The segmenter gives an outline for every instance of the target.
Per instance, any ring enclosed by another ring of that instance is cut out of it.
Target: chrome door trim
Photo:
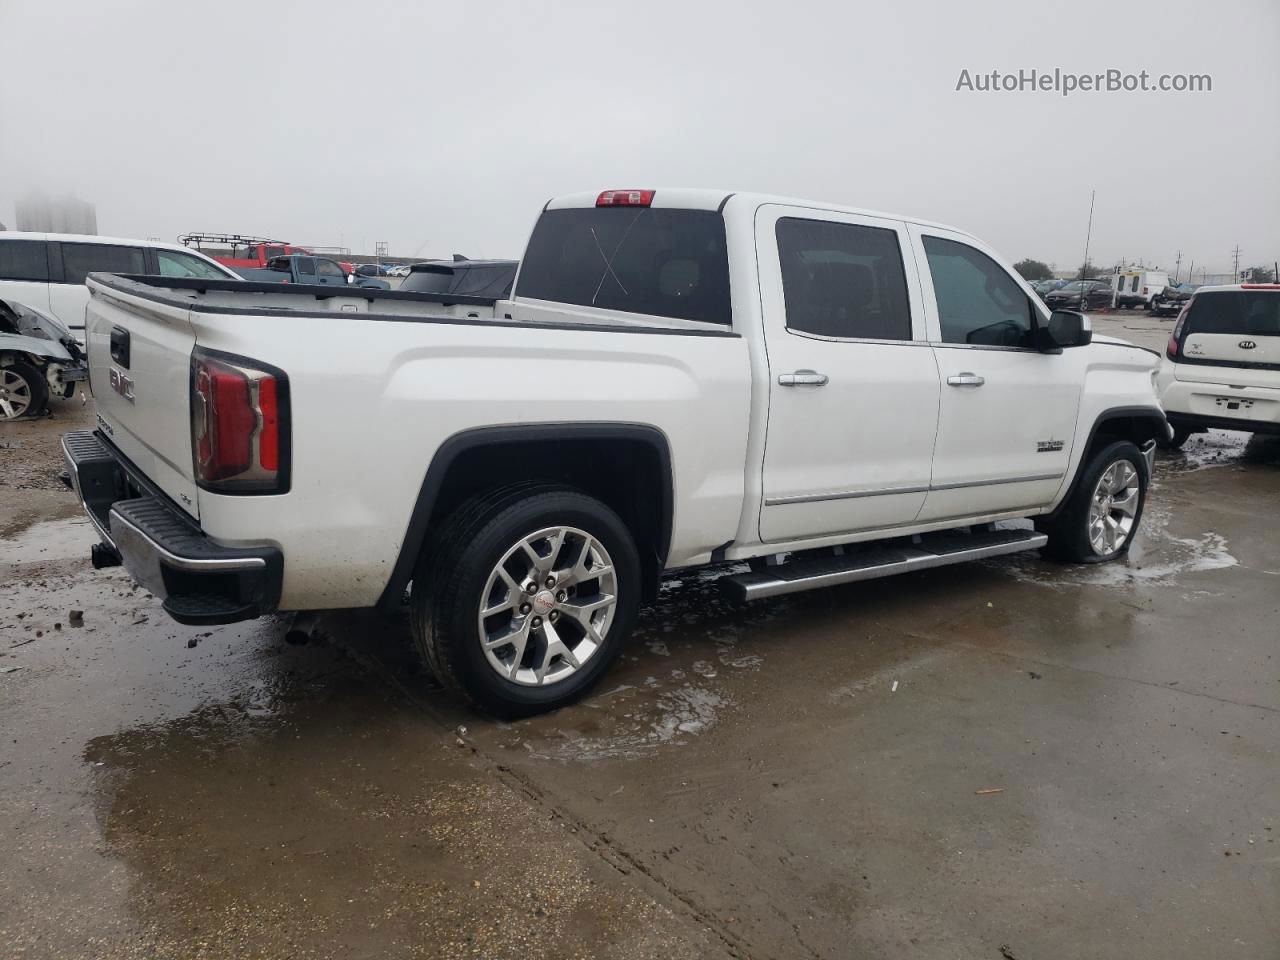
[[[765,499],[765,506],[776,506],[792,504],[895,495],[913,494],[985,486],[1047,481],[1064,479],[1065,474],[1041,474],[988,480],[957,482],[935,485],[904,486],[781,497]]]
[[[765,505],[770,506],[803,503],[894,495],[923,493],[928,491],[929,487],[925,485],[837,492],[772,498],[766,498]]]
[[[1063,479],[1066,475],[1058,472],[1049,474],[1043,474],[974,481],[954,482],[929,486],[930,491],[942,491],[972,487],[1046,481]]]

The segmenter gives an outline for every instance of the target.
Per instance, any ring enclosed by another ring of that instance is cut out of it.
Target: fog
[[[1097,264],[1137,258],[1172,269],[1176,257],[1226,271],[1237,243],[1243,267],[1280,258],[1280,4],[1270,0],[1025,3],[688,2],[591,3],[75,2],[0,0],[0,220],[13,227],[14,202],[31,190],[73,194],[96,204],[101,234],[170,239],[187,231],[241,232],[371,253],[377,240],[402,256],[520,255],[527,230],[545,200],[558,193],[616,187],[707,186],[805,197],[943,221],[980,235],[1011,259],[1031,256],[1070,269],[1082,260],[1091,190],[1097,190],[1090,255]],[[959,74],[1020,69],[1210,74],[1212,92],[957,92]]]

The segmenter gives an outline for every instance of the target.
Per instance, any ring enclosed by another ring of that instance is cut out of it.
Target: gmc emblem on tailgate
[[[1256,349],[1257,343],[1252,340],[1243,340],[1238,343],[1239,348],[1246,350]]]
[[[114,367],[109,369],[109,381],[112,389],[130,402],[134,402],[134,381]]]

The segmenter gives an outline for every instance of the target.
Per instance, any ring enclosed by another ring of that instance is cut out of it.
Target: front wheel
[[[9,420],[37,416],[45,410],[48,396],[47,383],[39,370],[30,364],[20,361],[0,368],[0,420]]]
[[[586,693],[616,658],[637,617],[641,579],[638,553],[627,526],[609,506],[580,492],[562,488],[526,486],[481,497],[460,508],[428,550],[414,579],[411,599],[413,634],[430,668],[443,683],[482,709],[504,716],[520,716],[557,708]]]
[[[1050,539],[1042,552],[1053,558],[1078,563],[1100,563],[1115,560],[1127,552],[1140,525],[1149,480],[1143,455],[1136,445],[1128,441],[1117,441],[1094,454],[1083,467],[1077,486],[1057,518],[1036,524]]]

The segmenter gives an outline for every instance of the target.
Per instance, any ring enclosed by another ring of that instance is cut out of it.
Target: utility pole
[[[1239,282],[1240,278],[1240,272],[1239,267],[1241,250],[1238,244],[1234,248],[1233,254],[1234,260],[1234,282]]]
[[[1089,263],[1089,249],[1091,237],[1091,228],[1094,203],[1096,196],[1096,189],[1091,192],[1091,199],[1089,213],[1084,256],[1084,260],[1081,266],[1080,279],[1085,279],[1085,268]]]
[[[1175,285],[1179,282],[1180,276],[1180,266],[1182,259],[1182,252],[1179,248],[1177,255],[1175,267],[1175,277],[1174,279]]]

